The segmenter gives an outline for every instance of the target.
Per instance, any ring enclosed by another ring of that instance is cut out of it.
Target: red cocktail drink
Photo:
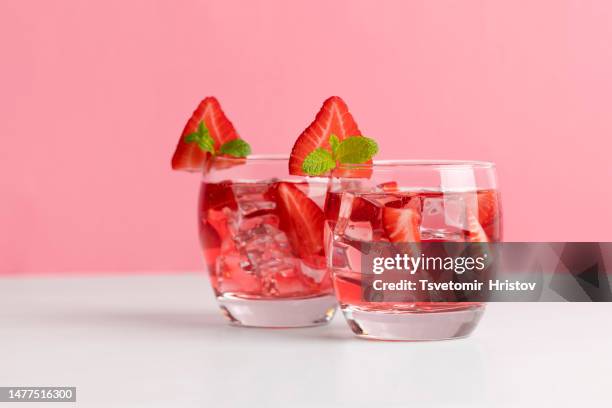
[[[493,165],[487,163],[463,162],[383,162],[359,167],[371,171],[371,178],[355,179],[333,178],[326,202],[325,212],[330,234],[328,241],[328,254],[336,296],[353,331],[360,336],[396,340],[419,340],[461,337],[469,334],[475,327],[484,309],[484,304],[477,302],[458,302],[452,297],[431,297],[432,301],[422,292],[414,292],[414,302],[372,301],[364,297],[364,279],[371,278],[372,270],[363,270],[362,259],[367,243],[388,243],[388,248],[395,250],[395,245],[404,243],[417,254],[422,245],[433,242],[460,242],[483,243],[501,241],[502,230],[500,200],[496,187]]]
[[[289,176],[279,179],[273,175],[286,173],[287,159],[261,158],[253,157],[232,167],[232,159],[217,158],[216,164],[226,163],[223,170],[211,169],[204,178],[200,193],[199,218],[200,237],[211,282],[220,305],[232,321],[247,325],[282,327],[309,325],[327,322],[332,316],[335,306],[330,277],[326,266],[323,235],[323,206],[327,184],[326,179]]]

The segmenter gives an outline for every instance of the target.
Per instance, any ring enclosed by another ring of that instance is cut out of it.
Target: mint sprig
[[[317,175],[324,174],[336,167],[336,162],[333,157],[333,154],[327,150],[323,148],[318,148],[311,152],[304,160],[302,167],[303,171],[307,174],[312,175]]]
[[[223,154],[239,158],[248,156],[251,152],[251,148],[249,144],[242,139],[233,139],[221,145],[218,151],[215,148],[215,143],[203,120],[198,125],[196,132],[191,133],[185,136],[184,141],[186,143],[196,143],[203,151],[211,153],[211,155],[215,156],[219,154]]]
[[[335,134],[331,134],[329,138],[329,142],[332,150],[332,155],[336,155],[337,150],[340,144],[340,140],[339,139]]]
[[[368,162],[378,151],[378,145],[373,139],[362,136],[351,136],[341,141],[336,135],[331,134],[329,138],[329,143],[331,151],[324,148],[318,148],[307,155],[302,164],[302,170],[308,175],[315,176],[324,174],[337,167],[337,163],[344,164],[358,164]]]
[[[236,157],[244,157],[248,156],[251,152],[251,147],[247,142],[242,139],[234,139],[227,142],[222,145],[219,150],[220,153]]]
[[[337,148],[335,155],[336,160],[341,163],[356,163],[354,164],[364,163],[371,159],[378,151],[378,145],[374,140],[366,137],[358,137],[354,136],[348,138],[341,142]]]
[[[197,131],[187,135],[184,139],[186,143],[195,143],[204,151],[212,153],[214,155],[215,151],[214,146],[214,141],[203,121],[201,121],[198,126]]]

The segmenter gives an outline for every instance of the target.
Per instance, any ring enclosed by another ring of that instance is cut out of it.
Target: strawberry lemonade
[[[342,224],[336,231],[339,242],[335,244],[337,248],[342,248],[343,256],[336,255],[334,280],[340,304],[356,306],[362,309],[371,311],[392,309],[398,311],[403,310],[413,312],[456,310],[481,305],[453,302],[451,298],[441,302],[422,302],[404,303],[372,302],[364,301],[361,290],[361,273],[348,267],[351,262],[346,251],[354,251],[359,242],[419,243],[436,242],[498,242],[501,238],[501,217],[497,192],[493,190],[484,190],[471,193],[411,192],[406,193],[381,191],[351,195],[345,202],[344,214],[341,219]],[[340,212],[342,194],[330,192],[326,203],[325,212],[327,219],[335,224]],[[466,210],[465,205],[472,197],[478,208],[478,215],[461,214]]]
[[[272,176],[283,172],[287,165],[287,158],[253,156],[235,166],[233,158],[217,158],[216,162],[222,169],[210,169],[201,185],[198,222],[202,247],[211,282],[219,304],[230,321],[244,325],[270,327],[288,327],[314,325],[329,322],[335,311],[336,303],[325,259],[323,233],[324,220],[323,209],[327,184],[327,179],[306,179],[286,176],[282,180]]]
[[[374,272],[363,267],[362,260],[373,244],[392,256],[403,254],[420,257],[422,244],[461,242],[475,243],[478,249],[486,248],[487,243],[501,241],[502,217],[493,164],[484,162],[422,161],[382,161],[361,166],[344,166],[353,172],[359,168],[370,173],[370,177],[361,179],[334,177],[329,190],[325,210],[326,219],[333,232],[327,251],[336,294],[343,313],[354,333],[362,337],[387,340],[435,340],[465,337],[475,329],[484,310],[484,303],[463,301],[453,293],[419,291],[405,292],[401,300],[379,293],[375,299],[367,296]],[[436,271],[419,270],[419,279],[439,280],[441,275]]]
[[[331,284],[325,265],[322,237],[323,213],[321,209],[325,195],[326,183],[267,180],[256,182],[238,182],[224,181],[217,183],[203,182],[200,195],[199,227],[202,245],[212,284],[217,296],[229,296],[247,299],[278,299],[305,298],[331,293]]]

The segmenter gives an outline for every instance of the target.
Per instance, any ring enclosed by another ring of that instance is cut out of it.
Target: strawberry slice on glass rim
[[[334,168],[334,175],[342,177],[368,177],[372,174],[369,166],[372,162],[371,157],[376,153],[378,148],[375,142],[371,139],[364,137],[358,127],[345,102],[339,96],[332,96],[326,100],[312,123],[303,131],[296,141],[292,149],[289,160],[289,174],[302,176],[311,175],[325,175]],[[351,163],[350,168],[342,169],[336,166],[341,163]]]
[[[247,143],[242,140],[231,122],[225,114],[216,98],[211,96],[202,100],[186,124],[178,142],[176,149],[172,158],[172,169],[195,172],[210,169],[211,167],[220,168],[226,167],[243,162],[242,158],[251,153]],[[235,157],[237,162],[224,161],[217,166],[214,160],[209,160],[216,155]]]

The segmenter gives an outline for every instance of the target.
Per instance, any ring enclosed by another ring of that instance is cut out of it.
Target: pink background
[[[608,1],[281,1],[153,1],[149,0],[61,1],[3,0],[0,5],[0,136],[0,273],[57,272],[180,271],[202,269],[196,234],[195,211],[198,176],[170,172],[170,158],[184,123],[201,98],[216,94],[243,137],[250,141],[256,152],[288,152],[298,134],[309,123],[325,97],[336,94],[346,99],[363,132],[381,141],[381,158],[433,158],[490,160],[497,162],[503,196],[507,240],[611,240],[612,168],[609,161],[612,136],[612,3]]]

